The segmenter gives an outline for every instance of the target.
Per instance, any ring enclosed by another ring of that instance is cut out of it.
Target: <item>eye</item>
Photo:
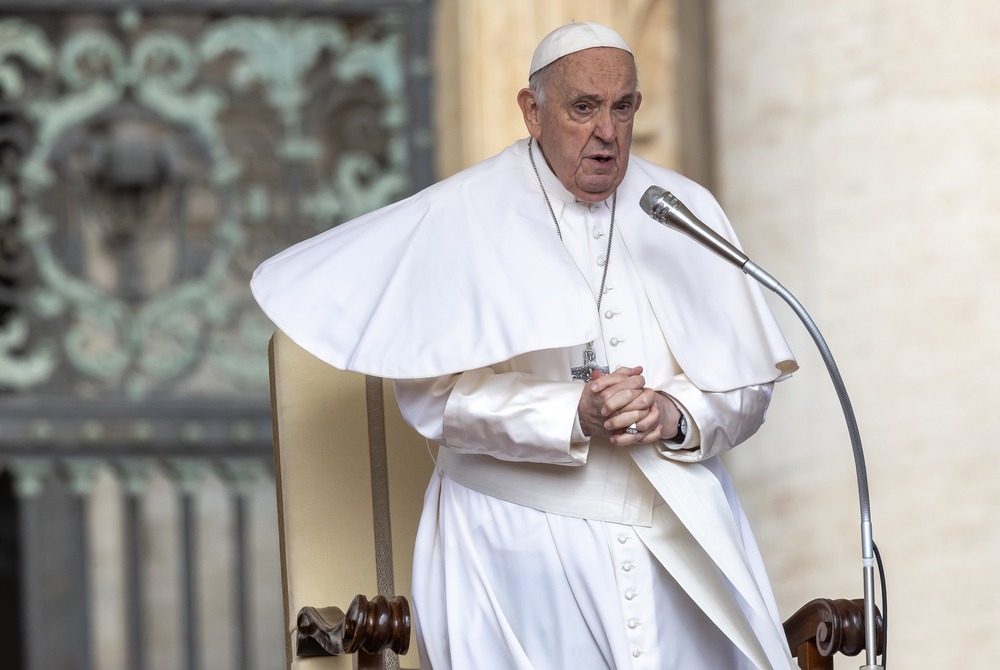
[[[634,113],[634,106],[632,101],[624,101],[617,104],[614,109],[616,116],[623,119],[629,119]]]

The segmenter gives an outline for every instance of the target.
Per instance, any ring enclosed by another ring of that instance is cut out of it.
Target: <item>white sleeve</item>
[[[489,368],[484,368],[432,379],[394,381],[394,390],[404,419],[425,437],[460,453],[485,454],[503,460],[572,465],[581,465],[586,462],[590,442],[579,426],[578,408],[583,385],[577,382],[553,382],[525,372],[497,372]]]
[[[754,434],[763,424],[773,391],[773,383],[754,385],[723,392],[707,392],[697,388],[685,375],[679,374],[661,390],[673,399],[681,411],[688,419],[689,431],[684,442],[679,445],[661,442],[660,451],[669,458],[682,461],[700,461],[722,454],[740,444]]]

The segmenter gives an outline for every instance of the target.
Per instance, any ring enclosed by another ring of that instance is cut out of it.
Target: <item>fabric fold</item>
[[[521,140],[496,156],[404,200],[344,224],[294,246],[264,262],[255,272],[250,289],[267,316],[296,343],[335,367],[396,379],[432,377],[493,364],[527,352],[581,345],[600,335],[591,290],[547,221],[537,180],[527,160],[527,141]],[[695,384],[703,390],[720,391],[775,380],[795,370],[792,355],[752,280],[678,233],[653,222],[639,210],[640,195],[653,183],[669,189],[729,240],[736,240],[730,225],[708,191],[678,174],[633,157],[618,194],[619,230],[647,290],[657,318],[679,362]]]

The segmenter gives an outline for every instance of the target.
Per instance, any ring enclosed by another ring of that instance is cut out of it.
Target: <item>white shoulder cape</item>
[[[556,235],[536,178],[528,162],[524,139],[501,153],[397,203],[352,220],[298,244],[263,262],[250,282],[254,297],[274,324],[305,349],[335,367],[388,378],[425,378],[482,367],[531,351],[579,345],[599,337],[599,326],[591,289]],[[633,157],[618,193],[616,227],[629,249],[670,349],[691,380],[705,391],[720,391],[776,380],[797,368],[758,286],[750,278],[679,233],[659,225],[641,211],[638,200],[653,183],[674,193],[702,220],[735,244],[735,234],[710,192],[678,174]]]

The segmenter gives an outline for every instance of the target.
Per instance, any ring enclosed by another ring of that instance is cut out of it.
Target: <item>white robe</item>
[[[755,432],[764,418],[772,382],[793,370],[795,365],[756,285],[682,236],[655,225],[637,207],[639,197],[652,182],[672,190],[702,219],[733,241],[732,229],[709,194],[684,178],[634,158],[620,190],[608,285],[599,319],[595,308],[605,237],[593,237],[596,224],[609,220],[608,203],[576,204],[536,155],[566,240],[559,242],[521,142],[494,158],[408,200],[301,244],[264,264],[254,277],[254,294],[278,326],[308,350],[339,367],[403,379],[453,374],[440,379],[396,383],[401,410],[416,428],[468,462],[514,463],[510,472],[553,469],[586,473],[591,451],[608,452],[582,436],[574,422],[580,386],[569,378],[569,366],[580,364],[581,343],[593,339],[602,363],[645,366],[646,383],[673,396],[696,430],[698,442],[692,452],[634,446],[627,454],[665,502],[653,508],[651,495],[643,499],[645,518],[576,518],[547,499],[510,501],[462,486],[451,474],[437,474],[430,487],[415,558],[415,608],[422,649],[438,668],[593,667],[569,661],[575,652],[605,659],[594,667],[735,668],[712,654],[736,655],[761,667],[791,667],[773,600],[754,541],[718,456]],[[620,588],[625,578],[615,538],[631,532],[631,574],[680,609],[673,617],[651,610],[634,617]],[[498,603],[513,593],[548,593],[533,609],[513,613]],[[523,530],[548,527],[546,538],[513,545]],[[552,649],[548,647],[553,615],[566,623]],[[360,272],[365,292],[353,294],[342,282]],[[669,654],[697,654],[702,666],[690,659],[670,666]],[[586,631],[590,641],[576,649],[570,640]],[[538,482],[573,479],[536,472]],[[566,584],[557,588],[546,575],[565,574]],[[532,560],[549,571],[524,571]],[[542,628],[518,628],[521,618]],[[526,562],[513,559],[527,545]],[[690,624],[678,638],[678,620]],[[720,631],[732,644],[717,645]]]

